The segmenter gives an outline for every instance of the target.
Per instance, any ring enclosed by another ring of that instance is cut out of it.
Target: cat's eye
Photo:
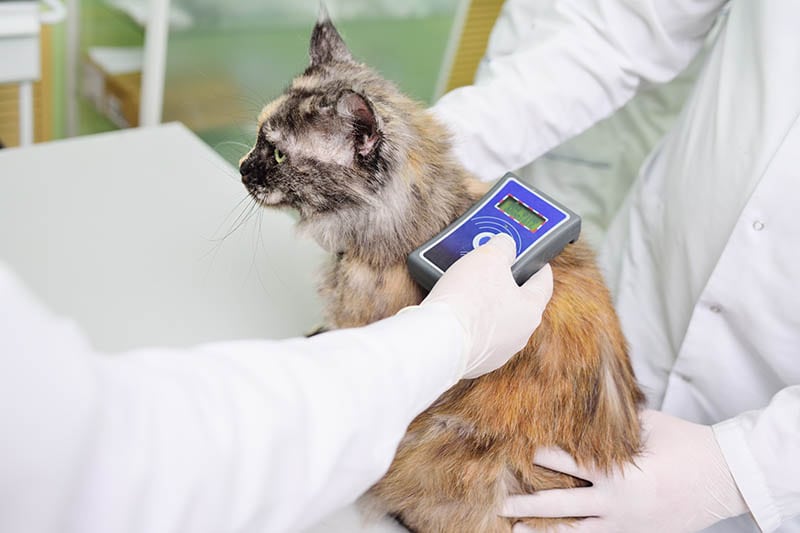
[[[286,160],[287,156],[286,154],[282,152],[276,147],[274,150],[274,156],[275,160],[278,164],[282,163]]]

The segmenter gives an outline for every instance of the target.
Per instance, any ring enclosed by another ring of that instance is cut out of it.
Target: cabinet
[[[63,15],[63,6],[58,5],[58,12],[42,12],[39,3],[35,1],[8,1],[0,3],[0,140],[4,146],[13,146],[51,139],[52,135],[53,117],[53,65],[52,32],[50,26],[41,26],[42,22],[57,22]]]

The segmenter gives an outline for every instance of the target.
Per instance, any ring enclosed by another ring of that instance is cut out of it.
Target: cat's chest
[[[404,263],[400,263],[378,268],[353,258],[341,257],[334,261],[320,287],[320,293],[325,301],[330,325],[337,328],[362,326],[392,315],[405,306],[418,304],[425,295],[410,277]]]

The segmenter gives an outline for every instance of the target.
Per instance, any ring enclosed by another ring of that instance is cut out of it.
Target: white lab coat
[[[475,85],[446,94],[433,109],[453,130],[460,160],[484,179],[494,179],[508,169],[520,167],[617,110],[642,89],[668,81],[684,69],[702,47],[716,21],[717,27],[682,110],[640,169],[611,222],[601,246],[600,258],[631,347],[636,372],[647,392],[650,405],[689,420],[711,424],[751,514],[717,524],[712,531],[763,531],[800,532],[800,385],[800,226],[797,219],[800,184],[800,3],[795,0],[670,1],[554,0],[533,17],[535,0],[509,0],[491,41],[496,51],[485,60]],[[593,182],[567,199],[579,208],[597,202],[602,183]],[[603,157],[587,153],[583,162]]]
[[[218,343],[190,349],[146,349],[118,355],[98,356],[74,323],[50,315],[0,261],[0,532],[40,533],[273,532],[298,531],[358,497],[386,471],[409,421],[458,380],[463,370],[463,329],[444,303],[414,309],[364,328],[339,331],[307,339]]]

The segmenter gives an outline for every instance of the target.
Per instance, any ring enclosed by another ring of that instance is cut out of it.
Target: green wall
[[[170,33],[165,94],[165,120],[181,120],[189,124],[210,122],[202,118],[220,108],[233,110],[222,117],[216,117],[212,126],[197,126],[196,133],[230,161],[236,162],[252,141],[255,118],[263,105],[279,94],[292,78],[304,69],[308,61],[308,40],[315,20],[309,19],[306,24],[291,26],[263,24],[244,27],[198,27]],[[420,18],[400,19],[363,19],[343,21],[337,25],[354,55],[397,83],[408,95],[425,102],[431,102],[453,19],[452,14],[438,14]],[[141,46],[145,33],[133,20],[99,0],[84,0],[81,5],[81,49],[84,54],[90,46]],[[63,136],[65,129],[64,66],[64,27],[59,24],[54,35],[56,66],[56,131]],[[88,134],[116,128],[111,122],[93,109],[89,102],[80,101],[80,134]],[[208,86],[224,86],[220,98],[233,101],[209,100]]]

